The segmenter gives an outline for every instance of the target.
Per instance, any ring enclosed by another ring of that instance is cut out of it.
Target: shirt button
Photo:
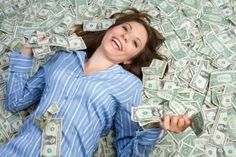
[[[67,100],[68,100],[68,96],[65,96],[64,99]]]

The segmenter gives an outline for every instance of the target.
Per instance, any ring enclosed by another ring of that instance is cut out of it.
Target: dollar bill
[[[68,47],[69,50],[82,50],[87,48],[82,38],[83,37],[78,37],[77,35],[73,34],[72,35],[68,37],[69,46]]]
[[[5,54],[1,56],[0,60],[0,64],[2,68],[3,69],[7,68],[9,64],[9,58],[7,54]],[[5,80],[5,79],[4,78],[4,80]]]
[[[172,35],[173,36],[167,36],[169,37],[165,40],[167,41],[165,42],[167,47],[169,48],[170,52],[172,55],[176,60],[181,59],[188,56],[188,55],[182,47],[182,45],[178,38],[176,36]]]
[[[86,50],[85,46],[81,38],[72,35],[75,29],[74,24],[85,24],[82,22],[87,21],[87,24],[80,26],[86,26],[92,31],[104,30],[110,27],[112,19],[108,18],[114,13],[119,12],[125,8],[132,7],[142,10],[146,10],[154,18],[151,18],[151,25],[166,37],[165,43],[160,48],[156,48],[159,54],[166,56],[167,61],[154,60],[149,67],[142,71],[144,88],[141,106],[155,106],[160,108],[159,113],[161,116],[171,114],[175,115],[186,114],[190,117],[201,111],[204,121],[203,132],[200,136],[196,136],[193,130],[188,128],[182,133],[178,134],[165,132],[161,135],[150,156],[153,157],[161,156],[165,157],[172,156],[192,157],[221,156],[235,157],[235,139],[234,112],[236,108],[235,91],[236,81],[234,77],[236,66],[235,62],[236,58],[235,51],[236,53],[236,19],[235,21],[236,2],[232,0],[191,1],[185,0],[180,1],[166,0],[152,0],[148,1],[140,0],[75,0],[47,1],[43,0],[37,1],[29,1],[21,0],[19,1],[5,1],[1,3],[0,10],[0,117],[0,144],[4,144],[16,135],[17,131],[33,110],[31,109],[13,113],[4,110],[4,105],[5,97],[3,93],[6,87],[6,82],[8,78],[9,62],[8,54],[10,50],[19,51],[20,47],[24,44],[24,38],[27,38],[33,50],[33,65],[30,76],[34,74],[40,66],[46,62],[59,49],[72,50]],[[93,156],[106,157],[110,157],[115,156],[115,150],[112,146],[113,136],[106,136],[100,141],[97,153]],[[159,124],[152,119],[138,123],[145,129],[155,127]],[[39,121],[41,128],[45,128],[48,121],[52,119],[51,113],[47,112]],[[209,77],[208,81],[201,75],[199,71],[204,71]],[[219,108],[225,108],[223,115],[218,113]]]
[[[233,108],[229,107],[228,109],[227,107],[227,117],[228,115],[227,122],[227,128],[229,139],[233,141],[236,141],[236,132],[235,134],[236,130],[236,126],[234,122],[234,121],[236,118],[236,110]]]
[[[210,77],[206,69],[205,70],[203,66],[204,65],[200,66],[198,71],[195,74],[189,85],[194,89],[198,91],[199,92],[204,93],[208,90],[205,88],[207,88],[210,78]]]
[[[186,156],[190,156],[192,152],[194,149],[195,148],[190,145],[183,143],[181,146],[179,151],[181,155],[183,155],[185,157]]]
[[[163,78],[168,64],[166,61],[164,61],[157,59],[153,59],[151,63],[149,68],[154,67],[158,70],[154,70],[155,72],[154,76],[155,75],[160,77],[158,78]],[[149,73],[145,75],[150,75],[150,73]],[[145,74],[145,73],[143,70],[142,72]],[[145,68],[144,66],[143,68]]]
[[[50,47],[48,46],[41,46],[43,47],[36,48],[36,47],[32,49],[33,53],[35,58],[40,59],[42,59],[46,57],[46,55],[48,55],[52,53]]]
[[[224,148],[225,156],[227,157],[231,157],[236,156],[236,143],[234,142],[228,142],[230,143],[226,143],[223,148]]]
[[[84,20],[83,23],[83,30],[86,31],[100,31],[105,30],[107,29],[115,23],[115,19],[105,19],[101,20],[95,20],[97,21],[93,20],[94,21]]]
[[[196,135],[197,136],[199,136],[203,133],[204,129],[204,120],[201,112],[199,112],[195,114],[192,116],[192,128],[194,132]]]
[[[205,39],[208,45],[216,52],[220,55],[222,55],[226,57],[231,57],[233,54],[233,52],[227,48],[224,44],[222,44],[215,34],[214,32],[211,32],[206,35],[206,39]]]
[[[209,139],[211,143],[212,143],[218,146],[222,147],[224,144],[226,140],[227,136],[227,110],[224,108],[222,107],[218,109],[216,116],[216,124],[215,122],[213,126],[212,126],[210,139]]]
[[[234,64],[228,60],[228,59],[223,56],[219,55],[217,55],[217,57],[213,60],[212,64],[218,68],[221,69],[228,69],[230,65]]]
[[[163,1],[163,2],[159,4],[159,8],[162,12],[168,16],[169,16],[175,12],[176,8],[170,4],[166,1]]]
[[[217,72],[212,72],[210,78],[209,86],[212,87],[221,86],[221,85],[236,81],[236,72],[234,71],[215,71]]]
[[[43,130],[41,146],[41,150],[40,155],[44,157],[58,157],[60,156],[61,136],[62,123],[62,119],[56,118],[52,118],[47,124],[45,127],[45,129]]]
[[[151,106],[149,105],[147,106],[133,107],[132,110],[131,114],[132,120],[137,122],[146,121],[156,121],[156,122],[160,121],[161,116],[159,112],[161,110],[156,106]]]

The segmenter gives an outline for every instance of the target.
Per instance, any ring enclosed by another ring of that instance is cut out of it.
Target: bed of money
[[[30,75],[34,74],[40,66],[46,62],[58,49],[75,50],[87,48],[82,39],[73,34],[74,24],[83,24],[83,29],[89,31],[97,31],[107,29],[115,20],[107,18],[112,14],[118,12],[128,7],[133,7],[139,10],[147,10],[152,17],[151,25],[163,34],[166,39],[164,44],[159,48],[159,52],[167,57],[167,61],[154,60],[149,67],[143,67],[143,84],[144,88],[142,106],[132,109],[132,120],[139,122],[144,129],[161,122],[161,117],[168,114],[173,115],[179,115],[186,114],[193,118],[194,126],[178,134],[165,131],[157,142],[151,157],[236,157],[236,47],[236,0],[230,0],[6,0],[0,0],[1,4],[0,9],[0,146],[13,138],[29,114],[33,111],[34,107],[15,113],[4,111],[4,92],[8,75],[9,61],[9,51],[19,51],[27,39],[33,49],[34,57],[33,65]],[[115,134],[113,130],[107,135],[101,139],[94,157],[115,157],[116,153],[112,145]],[[168,66],[168,73],[165,72]]]

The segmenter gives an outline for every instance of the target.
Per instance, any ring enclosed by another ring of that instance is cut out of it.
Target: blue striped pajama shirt
[[[68,52],[60,50],[30,78],[28,74],[32,64],[32,57],[22,55],[18,52],[10,52],[10,58],[9,79],[7,83],[5,109],[15,112],[26,108],[30,106],[35,102],[39,101],[37,108],[28,118],[13,140],[12,138],[7,144],[0,147],[0,157],[38,157],[40,152],[42,132],[33,122],[35,118],[39,118],[48,108],[54,102],[58,102],[59,110],[54,117],[63,119],[60,157],[90,157],[96,149],[100,137],[107,134],[112,126],[115,126],[116,136],[114,144],[117,150],[117,155],[123,157],[128,157],[132,156],[139,157],[146,157],[152,150],[160,134],[161,129],[154,129],[142,130],[136,122],[131,121],[131,107],[141,104],[142,83],[137,77],[123,69],[120,65],[115,65],[106,70],[87,75],[83,75],[84,64],[86,57],[86,53],[82,51]]]

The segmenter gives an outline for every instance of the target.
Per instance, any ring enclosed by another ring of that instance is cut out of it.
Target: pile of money
[[[235,1],[218,1],[214,0],[208,1],[199,1],[195,0],[191,1],[184,0],[178,1],[159,1],[157,7],[160,12],[157,20],[153,21],[153,26],[163,33],[166,39],[164,44],[159,51],[163,54],[168,56],[167,62],[169,71],[163,76],[164,67],[161,61],[154,60],[150,66],[142,69],[144,75],[143,79],[144,91],[142,105],[132,109],[132,119],[140,124],[145,129],[160,121],[163,115],[181,115],[185,114],[193,119],[193,126],[182,133],[177,134],[166,131],[158,141],[156,145],[156,148],[150,156],[155,157],[163,156],[186,157],[226,157],[231,157],[236,156],[236,133],[234,121],[236,117],[235,88],[236,82],[236,70],[235,66],[236,52],[235,46],[236,40],[235,5]],[[155,113],[159,110],[159,114]]]
[[[168,114],[177,115],[186,114],[194,119],[194,127],[186,129],[183,133],[177,134],[166,131],[158,140],[154,150],[150,157],[236,157],[236,151],[236,72],[236,0],[136,0],[37,0],[1,1],[0,12],[0,128],[0,146],[12,138],[28,116],[32,112],[33,108],[15,113],[11,113],[4,110],[4,92],[8,75],[9,62],[8,51],[19,51],[27,39],[33,49],[34,56],[33,65],[30,75],[34,74],[40,66],[48,60],[59,49],[65,49],[69,51],[87,48],[81,38],[73,34],[74,24],[83,24],[83,29],[87,31],[97,31],[106,29],[115,21],[107,17],[128,7],[133,7],[139,10],[147,10],[152,17],[151,25],[163,34],[166,39],[164,44],[157,50],[162,54],[168,57],[166,61],[154,60],[150,66],[143,68],[143,84],[144,88],[142,104],[138,107],[133,109],[132,119],[144,127],[161,121],[162,116]],[[102,157],[115,156],[115,151],[112,146],[114,131],[100,140],[97,151],[93,156]],[[167,66],[168,72],[164,73]]]
[[[116,157],[116,152],[114,148],[113,147],[113,142],[115,137],[115,133],[113,128],[108,134],[109,135],[103,136],[105,137],[100,138],[99,144],[97,149],[93,156],[94,157]]]

